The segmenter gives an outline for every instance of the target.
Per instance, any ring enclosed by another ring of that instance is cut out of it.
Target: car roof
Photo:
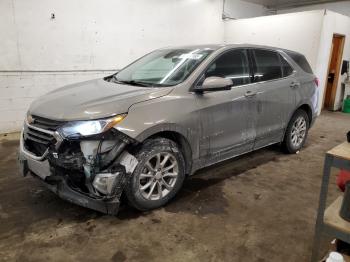
[[[162,49],[210,49],[215,51],[216,50],[233,47],[231,48],[240,48],[238,47],[245,48],[259,48],[264,49],[281,50],[285,52],[299,53],[295,51],[282,48],[264,45],[245,44],[245,43],[240,44],[236,43],[238,44],[209,44],[195,45],[175,46],[170,46]]]

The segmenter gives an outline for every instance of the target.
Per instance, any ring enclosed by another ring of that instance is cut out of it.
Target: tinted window
[[[255,71],[254,76],[255,81],[265,81],[280,78],[282,77],[282,70],[279,57],[279,54],[273,51],[255,49],[257,50],[253,50],[254,58],[255,56],[256,67]]]
[[[250,83],[249,65],[247,51],[242,49],[243,50],[235,50],[229,51],[223,54],[216,59],[210,66],[206,72],[206,77],[215,76],[227,78],[232,80],[235,86]]]
[[[289,51],[286,51],[286,52],[305,72],[313,74],[311,67],[307,61],[304,55],[297,53]]]
[[[280,59],[282,67],[283,78],[284,77],[286,77],[292,74],[293,73],[293,69],[287,61],[280,55]]]

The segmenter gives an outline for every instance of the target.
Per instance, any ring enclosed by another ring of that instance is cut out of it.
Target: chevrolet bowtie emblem
[[[32,124],[34,121],[33,117],[30,115],[29,116],[28,114],[27,119],[28,124]]]

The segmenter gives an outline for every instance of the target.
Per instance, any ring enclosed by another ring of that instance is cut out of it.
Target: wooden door
[[[334,110],[335,99],[338,83],[339,78],[343,52],[345,36],[335,34],[333,35],[331,52],[327,77],[324,99],[323,107],[329,110]]]

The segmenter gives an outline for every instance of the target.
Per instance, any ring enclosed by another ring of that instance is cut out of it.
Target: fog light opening
[[[96,174],[92,184],[95,189],[100,193],[104,194],[105,195],[110,195],[113,193],[113,189],[115,185],[115,182],[116,178],[121,174],[118,172],[116,173],[104,173]]]

